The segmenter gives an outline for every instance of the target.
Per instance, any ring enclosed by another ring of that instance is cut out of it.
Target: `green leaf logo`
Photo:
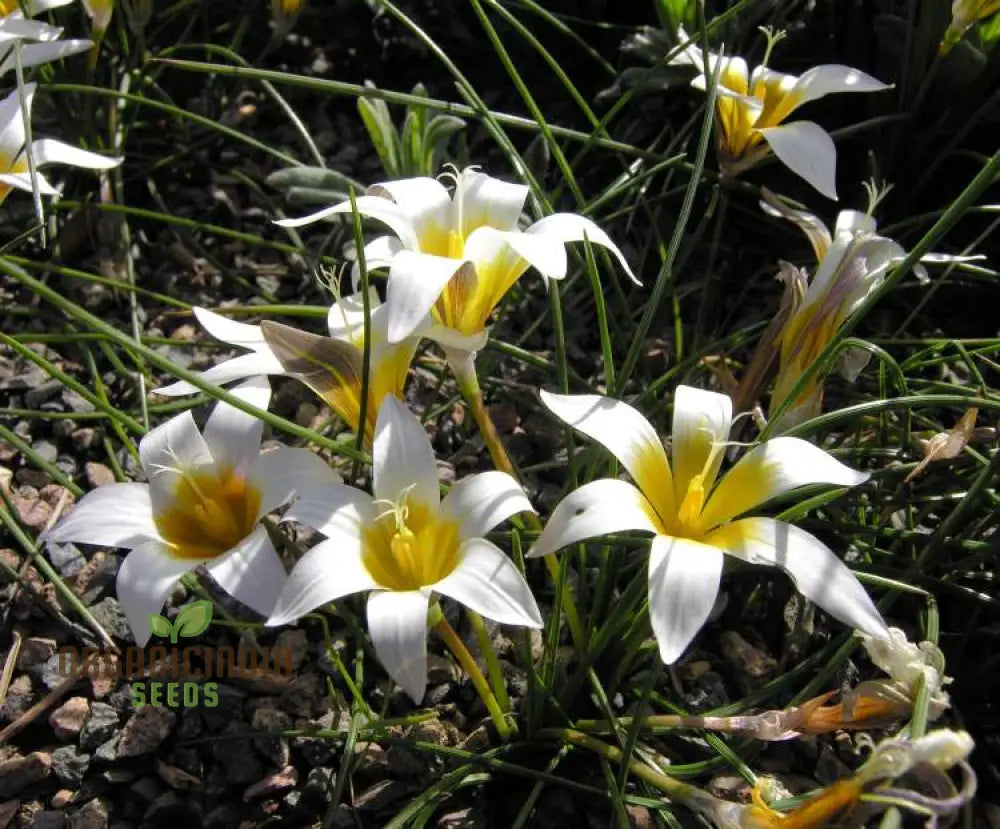
[[[149,616],[150,628],[153,634],[160,637],[169,637],[171,644],[177,644],[178,637],[191,638],[198,636],[207,629],[212,619],[213,607],[210,600],[199,600],[193,602],[181,609],[173,625],[163,615],[153,614]]]
[[[160,637],[166,637],[171,636],[172,630],[171,622],[163,616],[158,614],[150,614],[149,621],[150,628],[153,634]]]
[[[176,635],[186,638],[190,638],[198,636],[208,628],[212,618],[213,608],[211,601],[207,600],[199,600],[193,602],[181,609],[174,623],[174,630]]]

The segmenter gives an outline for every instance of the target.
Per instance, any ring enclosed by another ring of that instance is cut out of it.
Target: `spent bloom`
[[[312,548],[297,562],[279,596],[267,625],[289,624],[319,606],[353,593],[370,591],[367,603],[368,628],[378,657],[391,677],[418,703],[423,697],[426,685],[426,639],[429,604],[435,593],[447,596],[500,623],[540,628],[543,621],[526,581],[508,557],[483,536],[511,515],[533,510],[519,484],[505,472],[491,471],[462,478],[441,500],[434,456],[426,432],[402,402],[388,396],[379,410],[373,446],[373,495],[332,480],[305,493],[284,516],[316,529],[328,538]]]
[[[136,641],[142,647],[150,637],[149,615],[158,613],[179,577],[201,565],[232,596],[264,616],[270,613],[286,573],[260,518],[292,500],[299,488],[308,489],[311,481],[328,479],[334,473],[314,454],[305,449],[285,448],[260,454],[262,422],[232,405],[219,401],[200,433],[189,410],[170,419],[145,435],[139,445],[140,461],[149,483],[117,483],[104,485],[86,494],[69,514],[48,532],[45,539],[52,543],[77,542],[130,549],[117,574],[117,593]],[[265,378],[256,377],[232,390],[241,400],[263,409],[268,405],[270,390]]]
[[[711,613],[718,591],[725,554],[752,564],[776,566],[788,572],[803,595],[840,620],[879,638],[888,635],[882,619],[860,582],[823,542],[793,525],[767,517],[738,517],[775,497],[808,484],[858,485],[869,477],[842,464],[820,448],[798,438],[780,437],[755,446],[722,477],[718,476],[732,423],[732,404],[729,396],[679,385],[674,396],[671,463],[653,426],[636,410],[622,401],[595,395],[557,395],[541,391],[542,402],[561,419],[608,449],[623,465],[636,484],[614,479],[595,480],[573,491],[559,503],[528,556],[542,556],[584,539],[632,529],[652,533],[649,562],[649,614],[664,663],[672,663],[679,657]]]
[[[56,139],[44,138],[34,140],[31,145],[31,152],[36,170],[33,184],[26,152],[25,122],[18,91],[16,89],[0,102],[0,204],[14,188],[32,193],[35,189],[45,195],[58,195],[58,191],[37,169],[52,164],[61,164],[95,170],[106,170],[121,164],[121,159],[107,157],[72,146]],[[24,84],[23,93],[29,119],[34,95],[37,89],[37,83]]]
[[[587,239],[612,251],[633,281],[633,276],[620,250],[593,221],[569,212],[546,216],[523,231],[518,226],[530,188],[499,180],[469,167],[454,175],[455,185],[453,194],[437,179],[421,177],[378,183],[356,201],[358,213],[386,224],[395,235],[378,236],[364,248],[367,267],[388,267],[387,302],[389,309],[388,334],[391,343],[416,334],[434,339],[447,348],[474,353],[486,345],[486,325],[491,313],[528,267],[535,267],[545,278],[562,279],[568,270],[565,243]],[[351,202],[342,202],[302,218],[278,221],[280,225],[296,227],[339,214],[351,213]]]
[[[114,6],[114,0],[82,0],[85,10],[91,21],[92,31],[95,38],[99,41],[102,39],[110,23],[113,14]]]
[[[199,375],[207,381],[222,384],[258,374],[287,375],[302,381],[318,395],[356,432],[360,426],[364,350],[366,334],[362,293],[345,297],[332,305],[328,315],[329,338],[312,334],[282,324],[266,321],[258,326],[238,322],[202,308],[195,308],[194,313],[204,328],[216,338],[232,345],[251,349],[250,353],[225,361]],[[417,343],[416,337],[390,344],[387,337],[387,305],[380,304],[376,291],[370,289],[370,369],[366,413],[365,436],[370,445],[379,406],[387,396],[401,397],[407,374]],[[160,395],[175,396],[197,393],[198,388],[189,383],[181,381],[156,390]]]
[[[791,396],[803,375],[834,338],[843,324],[883,282],[890,268],[905,257],[905,250],[895,241],[877,234],[875,218],[858,211],[848,210],[839,212],[833,233],[829,234],[819,221],[803,226],[813,245],[818,261],[815,273],[802,292],[801,298],[785,323],[778,339],[779,368],[770,408],[773,413]],[[824,391],[822,374],[817,372],[809,379],[781,418],[782,426],[791,426],[815,416],[821,412]],[[842,371],[853,380],[867,363],[867,352],[862,352],[862,360],[851,354],[850,363],[842,365]],[[805,275],[798,271],[803,284]]]
[[[811,121],[786,121],[802,105],[833,93],[846,92],[869,92],[887,89],[887,85],[859,70],[839,64],[818,65],[797,76],[781,73],[760,64],[751,73],[743,57],[721,57],[716,101],[716,141],[720,167],[725,174],[734,176],[756,164],[770,151],[786,166],[826,197],[836,200],[836,151],[832,138],[822,127]],[[720,61],[720,56],[710,52],[707,65],[700,44],[692,43],[675,59],[675,63],[695,66],[699,73],[691,82],[694,87],[705,91]],[[681,28],[677,35],[682,43],[691,39]]]
[[[946,55],[961,39],[967,30],[978,21],[992,15],[1000,10],[1000,0],[953,0],[951,11],[952,18],[940,44],[939,50],[942,55]]]

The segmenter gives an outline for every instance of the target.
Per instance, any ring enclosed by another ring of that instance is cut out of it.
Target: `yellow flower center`
[[[679,532],[684,537],[695,538],[700,535],[700,518],[705,502],[704,473],[693,476],[689,483],[684,497],[678,511]]]
[[[378,584],[386,589],[396,591],[411,591],[437,583],[454,570],[459,561],[458,525],[431,516],[427,510],[406,504],[404,496],[401,503],[395,503],[373,523],[363,530],[362,539],[363,548],[362,559],[367,570]]]
[[[260,493],[243,478],[230,469],[182,472],[170,507],[155,518],[157,529],[176,557],[195,559],[214,558],[230,550],[251,533],[257,522],[261,498]]]

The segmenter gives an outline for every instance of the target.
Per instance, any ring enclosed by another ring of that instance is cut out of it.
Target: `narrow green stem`
[[[446,348],[448,362],[458,381],[460,390],[468,405],[479,430],[486,444],[496,468],[510,475],[516,480],[521,481],[520,474],[507,453],[497,429],[485,405],[474,364],[474,356],[468,352],[457,352]],[[579,650],[583,649],[585,638],[579,615],[570,588],[564,585],[562,606],[575,644]],[[562,582],[559,566],[553,555],[545,555],[543,559],[556,587]],[[524,513],[524,521],[534,531],[541,532],[543,526],[535,513]]]
[[[741,825],[736,815],[744,808],[738,804],[723,801],[695,787],[667,775],[636,759],[627,757],[620,749],[574,729],[547,729],[539,732],[538,736],[552,738],[593,751],[608,760],[625,765],[633,775],[663,792],[671,799],[708,818],[717,826],[736,826]]]
[[[507,713],[511,712],[511,704],[501,667],[483,618],[473,610],[467,608],[467,614],[476,636],[479,648],[486,662],[489,679],[495,696],[503,712]]]
[[[495,696],[472,655],[442,613],[439,605],[434,604],[430,612],[431,622],[463,668],[475,687],[486,707],[502,741],[509,742],[515,735],[515,730],[506,718]]]

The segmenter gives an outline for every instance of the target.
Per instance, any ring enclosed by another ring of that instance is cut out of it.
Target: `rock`
[[[295,787],[298,781],[298,774],[294,766],[288,765],[280,771],[266,777],[246,789],[243,796],[244,802],[250,802],[259,798],[268,797],[285,792]]]
[[[34,703],[34,694],[30,676],[23,674],[14,679],[8,687],[7,695],[2,706],[0,706],[0,721],[12,722],[26,712]]]
[[[393,777],[405,777],[418,776],[428,772],[433,768],[435,757],[400,745],[392,745],[386,752],[387,765],[390,773]]]
[[[67,677],[62,674],[59,654],[57,653],[47,659],[43,665],[34,667],[30,672],[35,678],[40,679],[43,685],[50,690],[55,688],[62,684]]]
[[[228,724],[235,721],[243,721],[243,709],[246,697],[244,692],[230,685],[217,683],[217,705],[211,708],[200,706],[201,715],[209,731],[214,732],[221,730]]]
[[[46,810],[35,813],[32,818],[30,825],[31,829],[64,829],[67,821],[65,813],[61,811],[51,810]]]
[[[96,602],[100,596],[114,584],[122,561],[121,556],[101,550],[93,555],[82,570],[77,575],[77,579],[73,589],[85,604],[90,605]]]
[[[177,718],[170,709],[147,705],[137,710],[124,726],[118,743],[118,757],[122,758],[142,756],[154,751],[169,735]]]
[[[108,804],[101,798],[93,798],[70,816],[69,829],[107,829],[109,821]]]
[[[75,413],[93,413],[96,409],[94,404],[87,400],[79,393],[73,389],[65,388],[62,393],[62,400],[68,410]]]
[[[714,671],[705,671],[692,681],[691,686],[683,695],[686,707],[693,712],[697,712],[717,708],[729,703],[729,699],[722,676]]]
[[[21,524],[37,533],[41,533],[47,526],[52,515],[52,507],[38,497],[37,491],[32,487],[25,486],[15,490],[11,494],[11,500],[16,510]]]
[[[115,734],[114,736],[99,745],[94,752],[93,758],[103,764],[107,765],[115,762],[118,758],[118,749],[119,735]]]
[[[180,824],[200,826],[201,822],[199,813],[194,802],[172,791],[168,791],[157,797],[149,806],[143,816],[143,826],[160,826]],[[220,825],[234,826],[236,822]]]
[[[308,652],[309,643],[305,631],[298,629],[284,631],[278,636],[274,648],[286,650],[290,653],[292,670],[297,672],[301,666]]]
[[[129,643],[135,642],[125,614],[118,600],[112,597],[107,597],[91,607],[91,612],[99,624],[114,638]]]
[[[462,750],[478,754],[490,748],[491,742],[489,731],[486,725],[480,725],[469,733],[467,737],[458,744]]]
[[[437,684],[460,681],[461,676],[461,671],[455,663],[448,659],[437,654],[427,653],[427,678],[428,684]]]
[[[253,737],[253,745],[274,767],[283,768],[289,764],[289,748],[287,739],[277,734],[275,736]],[[251,727],[255,730],[277,732],[292,728],[292,719],[288,714],[275,708],[267,707],[262,707],[254,710],[251,720]]]
[[[198,789],[202,787],[202,781],[196,776],[177,766],[168,764],[157,759],[156,767],[156,771],[159,777],[170,787],[177,790]]]
[[[410,731],[408,736],[414,740],[441,746],[453,746],[458,744],[460,737],[458,730],[452,723],[441,720],[429,720],[416,724]]]
[[[50,714],[48,721],[56,736],[63,741],[75,740],[81,731],[90,709],[89,701],[85,698],[77,696],[70,699]]]
[[[409,786],[399,781],[389,780],[384,780],[374,784],[355,796],[352,804],[355,809],[375,811],[381,810],[411,793]]]
[[[16,800],[12,800],[6,803],[0,803],[0,829],[6,829],[11,823],[20,808],[20,801]]]
[[[115,474],[106,465],[91,461],[85,464],[85,474],[87,482],[91,488],[95,488],[116,482]]]
[[[752,645],[735,631],[724,631],[719,638],[722,653],[741,689],[746,692],[760,686],[776,673],[778,668],[778,662],[763,650]]]
[[[301,717],[311,717],[322,713],[329,705],[329,701],[326,696],[324,685],[319,675],[315,673],[307,673],[295,677],[290,685],[282,694],[280,698],[282,707],[294,716]]]
[[[354,753],[356,757],[355,772],[360,775],[371,777],[383,777],[389,768],[386,750],[379,744],[372,742],[356,742],[354,748]]]
[[[104,437],[104,429],[88,427],[81,427],[74,430],[70,435],[70,439],[74,449],[79,452],[84,452],[99,445]]]
[[[312,767],[308,773],[305,784],[302,790],[304,796],[312,802],[325,805],[330,801],[335,787],[336,775],[334,769],[322,767]]]
[[[24,467],[18,469],[14,477],[15,482],[19,485],[32,487],[39,490],[43,487],[51,482],[51,477],[46,473],[41,470],[30,467]]]
[[[646,807],[635,805],[626,806],[630,829],[655,829],[656,825],[649,810]]]
[[[66,789],[59,789],[53,796],[49,804],[55,809],[63,809],[72,803],[76,793],[72,790]]]
[[[30,409],[35,409],[40,408],[41,404],[54,397],[63,389],[63,384],[57,379],[51,378],[42,380],[31,385],[24,394],[24,402],[26,407]],[[38,444],[36,444],[36,452]],[[38,443],[45,443],[41,441]]]
[[[228,738],[218,740],[212,743],[212,752],[221,770],[225,783],[232,785],[247,785],[261,778],[265,771],[253,750],[249,739],[243,738]],[[242,722],[232,722],[221,732],[224,737],[244,732],[246,727]]]
[[[59,783],[66,787],[77,788],[82,784],[84,776],[89,766],[91,758],[89,754],[83,753],[74,745],[60,747],[54,750],[51,755],[52,763],[52,771]]]
[[[80,733],[79,746],[84,749],[95,749],[114,735],[119,723],[118,713],[112,706],[99,702],[93,702],[90,707],[90,712]]]
[[[86,559],[73,544],[49,544],[47,548],[49,559],[63,577],[68,579],[77,575],[86,563]]]
[[[26,756],[16,755],[0,762],[0,797],[9,798],[19,794],[27,787],[48,777],[51,772],[52,758],[48,753],[36,751]]]

